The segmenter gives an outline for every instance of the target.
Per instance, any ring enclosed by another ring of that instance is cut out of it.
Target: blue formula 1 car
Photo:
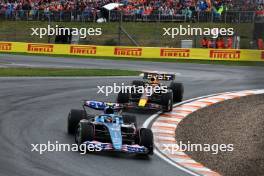
[[[153,155],[153,134],[151,130],[146,128],[142,128],[138,129],[137,124],[136,117],[131,115],[120,115],[123,108],[122,104],[113,103],[109,103],[94,101],[84,101],[83,106],[83,110],[77,110],[75,109],[71,110],[68,116],[68,124],[67,129],[69,134],[75,135],[75,141],[79,146],[84,144],[89,145],[96,145],[96,147],[102,149],[99,151],[117,151],[131,153],[135,153],[145,155]],[[92,115],[87,113],[86,108],[92,108],[92,109],[104,111],[101,115]]]

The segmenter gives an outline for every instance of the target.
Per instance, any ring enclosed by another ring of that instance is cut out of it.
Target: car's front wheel
[[[84,110],[74,109],[73,109],[69,112],[68,117],[67,126],[67,130],[68,134],[74,134],[76,131],[76,127],[77,129],[78,124],[80,121],[81,120],[86,118],[86,114]]]
[[[146,147],[148,150],[147,156],[148,155],[152,155],[153,153],[153,148],[154,144],[153,139],[153,134],[151,130],[146,128],[142,128],[138,130],[137,135],[137,141],[138,145]]]
[[[172,82],[171,81],[170,88],[172,89],[173,95],[173,101],[174,103],[178,103],[182,101],[183,100],[184,88],[182,83]]]
[[[172,111],[173,105],[173,94],[170,90],[169,92],[165,93],[162,94],[161,99],[162,110],[165,112],[169,112]]]
[[[82,123],[82,120],[79,124],[75,134],[75,141],[78,145],[79,147],[83,142],[88,141],[93,141],[94,137],[94,128],[93,124],[89,123],[90,122],[83,121]]]

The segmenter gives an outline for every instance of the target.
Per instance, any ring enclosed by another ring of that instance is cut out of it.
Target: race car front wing
[[[95,148],[100,148],[100,151],[116,151],[130,153],[134,153],[145,154],[149,152],[149,151],[146,147],[135,144],[136,145],[130,145],[124,144],[120,150],[114,148],[112,144],[110,143],[104,143],[96,141],[87,141],[83,143],[90,146],[93,145],[97,147]]]
[[[139,106],[138,103],[134,102],[131,102],[125,105],[127,106],[124,106],[128,109],[133,109],[131,108],[139,109],[143,109],[158,110],[162,110],[162,106],[158,104],[154,103],[146,103],[145,106]]]

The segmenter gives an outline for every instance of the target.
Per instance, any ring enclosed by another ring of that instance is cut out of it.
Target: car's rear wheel
[[[137,141],[138,145],[146,147],[148,149],[148,153],[145,154],[149,155],[152,155],[153,153],[153,145],[154,147],[153,142],[154,144],[153,139],[153,134],[151,130],[146,128],[143,128],[139,129],[139,130],[137,134],[137,139],[138,137]]]
[[[132,82],[132,86],[136,86],[136,87],[140,86],[144,86],[144,81],[138,80],[133,80]]]
[[[169,92],[165,93],[162,94],[161,99],[162,110],[165,112],[169,112],[172,111],[173,103],[173,94],[170,90]]]
[[[124,93],[120,91],[118,94],[117,99],[117,103],[128,103],[129,101],[129,93]]]
[[[170,88],[172,89],[173,95],[173,102],[176,103],[181,102],[183,100],[184,88],[182,83],[172,82],[171,81]]]
[[[68,116],[67,129],[68,134],[74,134],[76,131],[76,127],[77,129],[78,124],[80,121],[81,120],[86,118],[86,114],[84,110],[72,109],[69,114]]]
[[[137,87],[141,87],[141,89],[144,88],[145,83],[144,82],[144,81],[139,80],[136,80],[132,81],[132,86],[135,86],[136,88],[137,89],[133,92],[131,94],[132,101],[137,102],[140,98],[142,95],[142,93],[138,93],[138,89],[140,89]]]
[[[128,114],[121,116],[123,117],[123,121],[125,124],[129,124],[134,123],[134,124],[137,129],[137,121],[136,116],[132,115],[126,115]]]

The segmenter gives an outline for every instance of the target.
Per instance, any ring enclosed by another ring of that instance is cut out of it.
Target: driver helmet
[[[153,77],[151,79],[150,77],[149,84],[158,84],[159,82],[157,78]]]

